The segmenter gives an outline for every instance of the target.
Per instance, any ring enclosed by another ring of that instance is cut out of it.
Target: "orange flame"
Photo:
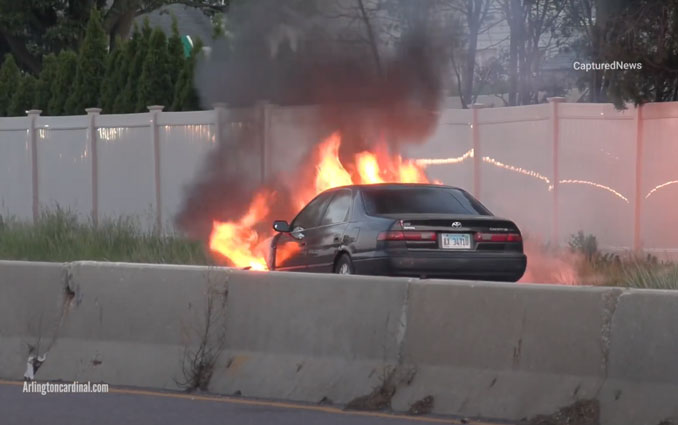
[[[339,158],[339,150],[341,143],[341,138],[338,132],[334,132],[316,148],[315,156],[316,160],[314,186],[300,192],[295,203],[299,209],[303,208],[312,198],[319,193],[330,188],[340,186],[352,184],[351,177],[342,164]]]
[[[384,142],[379,143],[375,152],[366,151],[355,154],[353,163],[344,165],[339,158],[339,151],[341,144],[341,135],[336,131],[316,147],[313,157],[314,165],[312,183],[301,190],[295,187],[293,191],[294,197],[292,203],[299,209],[303,208],[311,199],[321,192],[334,187],[355,184],[368,184],[400,182],[405,183],[428,183],[429,181],[422,167],[413,161],[403,159],[398,155],[390,155]],[[248,267],[254,270],[267,270],[265,258],[267,249],[262,246],[264,241],[272,235],[272,231],[265,235],[260,235],[253,227],[258,224],[270,222],[271,203],[276,194],[267,190],[262,190],[256,194],[251,202],[247,213],[237,221],[220,222],[214,221],[209,246],[212,251],[225,257],[236,267]],[[299,245],[291,243],[277,248],[276,257],[278,264],[285,262],[300,250]],[[347,169],[355,171],[350,174]]]
[[[376,156],[369,152],[363,152],[356,155],[356,163],[360,179],[372,183],[383,183],[384,181],[380,175],[379,165]]]
[[[254,270],[267,270],[264,254],[258,246],[261,241],[258,232],[252,227],[268,216],[270,211],[269,204],[275,195],[265,191],[256,194],[250,205],[247,213],[236,222],[231,221],[225,222],[214,221],[209,243],[210,249],[226,257],[237,267],[248,267]]]
[[[358,175],[352,183],[359,184],[400,183],[428,183],[429,181],[421,166],[414,161],[408,160],[403,160],[400,155],[391,156],[388,152],[385,142],[381,141],[377,147],[376,152],[365,151],[355,155],[355,163]]]

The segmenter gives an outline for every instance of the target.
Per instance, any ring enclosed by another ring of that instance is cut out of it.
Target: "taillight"
[[[474,240],[477,242],[521,242],[522,238],[520,234],[514,233],[476,233],[474,236]]]
[[[388,232],[383,232],[378,235],[378,240],[382,241],[436,241],[436,232],[422,232],[400,231],[386,231]]]
[[[522,242],[522,236],[519,234],[509,234],[507,238],[507,242]]]

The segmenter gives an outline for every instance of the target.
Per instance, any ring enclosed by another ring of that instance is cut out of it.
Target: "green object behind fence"
[[[193,48],[193,41],[189,35],[185,35],[181,37],[181,38],[184,49],[184,54],[187,59],[190,55]]]

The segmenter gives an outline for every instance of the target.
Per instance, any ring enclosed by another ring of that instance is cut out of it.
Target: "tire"
[[[350,275],[355,274],[355,270],[352,262],[349,255],[345,254],[341,254],[341,255],[338,259],[335,264],[334,271],[335,274],[343,274]]]

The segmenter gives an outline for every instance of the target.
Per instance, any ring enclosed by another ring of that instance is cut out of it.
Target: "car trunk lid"
[[[491,251],[522,251],[522,238],[517,227],[512,221],[492,216],[465,215],[423,214],[383,215],[394,220],[391,233],[392,240],[402,240],[408,249],[460,250]]]

